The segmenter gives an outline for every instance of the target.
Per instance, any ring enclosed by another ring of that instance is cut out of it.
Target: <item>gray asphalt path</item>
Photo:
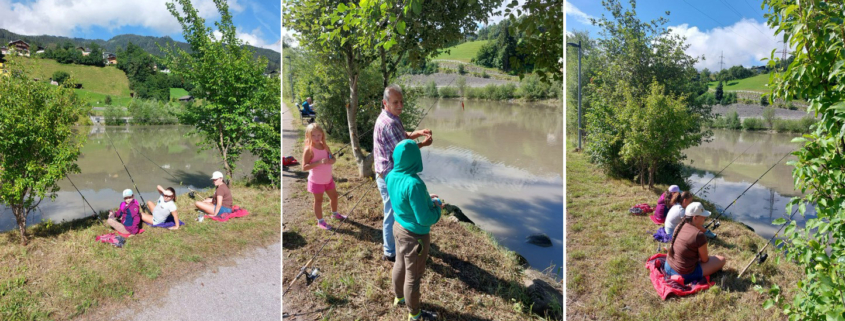
[[[135,313],[122,314],[120,319],[124,319],[128,315],[134,315],[134,320],[195,320],[199,321],[234,320],[281,320],[280,310],[281,306],[280,279],[281,272],[280,261],[281,243],[275,243],[266,248],[257,248],[243,257],[235,259],[235,265],[211,268],[195,279],[172,286],[163,298],[143,303],[137,308]]]

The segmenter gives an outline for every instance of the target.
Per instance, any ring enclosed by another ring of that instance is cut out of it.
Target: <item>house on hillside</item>
[[[76,48],[78,50],[82,53],[83,56],[88,56],[90,54],[91,50],[87,48],[81,46]]]
[[[6,46],[2,46],[1,48],[0,46],[0,53],[4,54],[2,55],[7,55],[9,51],[9,50]]]
[[[190,95],[186,95],[179,98],[177,99],[181,102],[189,102],[194,100],[194,97]]]
[[[117,63],[116,55],[112,53],[108,53],[104,52],[103,54],[103,58],[106,65],[116,65]]]
[[[36,54],[41,54],[45,52],[45,48],[44,48],[40,46],[36,48]]]
[[[8,44],[9,51],[13,51],[17,52],[18,55],[22,55],[29,56],[29,52],[30,48],[29,44],[21,40],[13,40],[15,41],[10,41]]]

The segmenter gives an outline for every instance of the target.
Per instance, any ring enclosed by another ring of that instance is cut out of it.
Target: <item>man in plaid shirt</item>
[[[383,235],[384,243],[384,260],[395,262],[395,240],[393,234],[393,228],[394,220],[392,206],[388,194],[384,178],[394,167],[392,156],[395,146],[404,139],[415,139],[424,135],[424,140],[417,144],[420,148],[431,145],[433,141],[431,129],[423,129],[406,133],[399,117],[403,109],[403,95],[400,87],[394,84],[385,88],[383,96],[383,108],[376,122],[374,132],[374,165],[377,178],[377,185],[383,201],[384,207]]]

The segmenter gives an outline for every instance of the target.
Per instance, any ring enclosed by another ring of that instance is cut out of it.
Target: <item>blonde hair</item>
[[[306,148],[310,148],[312,140],[311,141],[312,135],[312,131],[317,130],[323,134],[321,142],[325,147],[326,143],[326,134],[325,132],[318,123],[315,122],[310,124],[306,127],[305,134],[305,144]]]

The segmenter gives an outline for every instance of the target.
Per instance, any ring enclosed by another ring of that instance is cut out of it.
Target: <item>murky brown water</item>
[[[721,208],[725,208],[756,180],[787,153],[801,147],[800,143],[790,142],[798,134],[773,134],[758,132],[747,132],[724,130],[714,130],[713,141],[684,151],[688,158],[685,162],[691,171],[688,180],[691,185],[690,191],[695,192],[724,168],[723,172],[697,195],[712,202]],[[800,192],[793,189],[792,166],[786,165],[788,161],[796,159],[791,154],[777,165],[730,207],[725,215],[752,227],[758,234],[767,239],[771,237],[779,227],[771,224],[772,220],[782,217],[788,218],[790,214],[785,212],[785,206],[791,197],[800,196]],[[799,225],[803,226],[806,219],[815,217],[815,210],[808,206],[806,218],[797,213],[794,217]],[[736,158],[732,165],[727,165]]]
[[[188,187],[195,189],[212,187],[210,179],[212,171],[224,171],[219,154],[212,150],[198,151],[195,137],[186,138],[185,134],[192,128],[185,126],[131,126],[127,127],[82,127],[78,130],[89,133],[77,162],[82,173],[70,175],[70,179],[82,193],[94,209],[98,211],[117,207],[122,200],[122,190],[134,187],[127,173],[109,142],[106,133],[112,140],[143,196],[148,201],[157,199],[156,185],[171,186],[180,194],[188,192]],[[40,210],[31,213],[27,221],[31,225],[49,219],[57,222],[89,216],[94,214],[68,179],[58,182],[60,189],[54,202],[45,199],[39,206]],[[16,228],[16,222],[10,208],[0,206],[0,232]],[[235,169],[235,177],[243,177],[251,172],[255,156],[244,155]]]
[[[434,135],[434,145],[422,149],[424,170],[421,175],[431,193],[438,194],[449,203],[459,206],[480,228],[493,234],[502,245],[524,256],[535,269],[543,270],[551,265],[563,267],[563,110],[547,104],[519,104],[500,102],[465,101],[463,110],[459,99],[422,99],[421,103],[425,108],[435,104],[429,115],[421,123],[420,128],[430,128]],[[526,243],[525,237],[534,233],[544,233],[551,238],[553,247],[544,248]]]

